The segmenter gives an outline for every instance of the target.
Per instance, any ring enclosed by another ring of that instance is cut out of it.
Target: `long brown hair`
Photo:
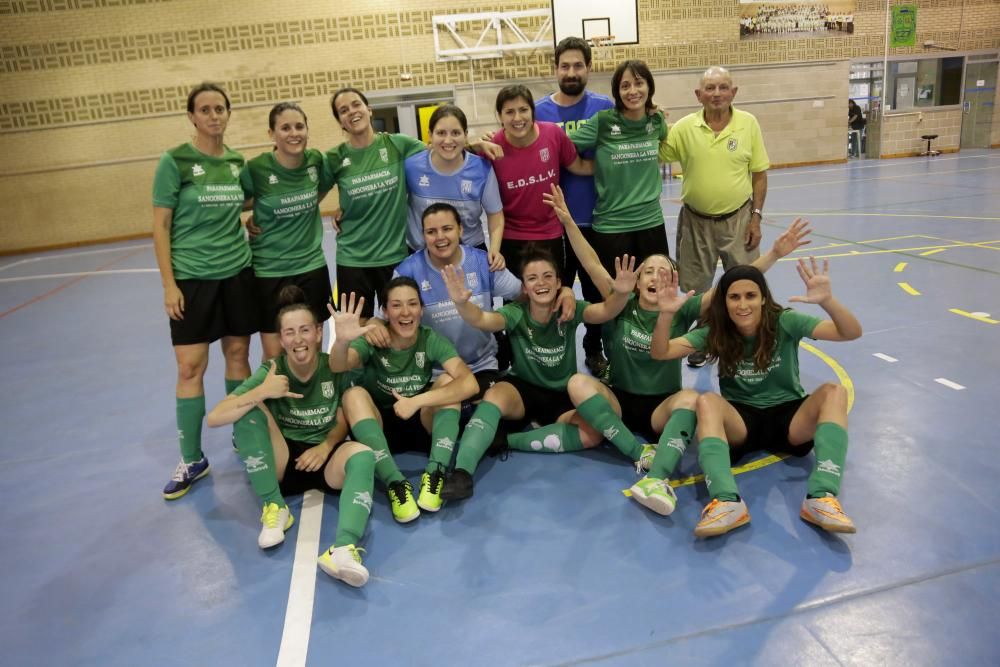
[[[710,360],[718,362],[720,377],[731,377],[735,375],[737,367],[744,355],[744,338],[730,318],[726,304],[728,291],[732,284],[740,280],[750,280],[759,287],[762,299],[761,318],[757,332],[757,344],[753,354],[755,370],[763,372],[769,368],[776,341],[779,315],[785,309],[775,302],[762,273],[753,266],[744,265],[731,268],[723,274],[713,294],[705,324],[709,326],[706,351]]]

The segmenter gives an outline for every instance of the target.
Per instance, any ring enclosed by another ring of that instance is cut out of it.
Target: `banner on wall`
[[[916,19],[917,9],[916,5],[897,5],[892,7],[892,11],[890,35],[890,48],[915,46],[916,42]]]
[[[824,38],[837,35],[849,35],[854,33],[854,15],[856,8],[856,0],[829,0],[825,2],[808,2],[801,0],[740,0],[740,39]]]

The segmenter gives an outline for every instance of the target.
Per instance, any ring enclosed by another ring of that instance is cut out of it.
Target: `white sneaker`
[[[262,528],[258,538],[258,544],[261,549],[267,549],[281,544],[284,540],[284,534],[294,523],[294,518],[290,513],[287,505],[279,508],[276,503],[267,503],[263,509],[261,518]]]
[[[360,552],[365,550],[356,548],[353,544],[339,547],[332,546],[319,557],[318,562],[320,569],[333,578],[338,579],[354,587],[363,587],[369,579],[369,573],[362,563]]]
[[[674,511],[676,504],[676,495],[672,487],[667,480],[644,477],[630,488],[631,497],[641,505],[663,516],[669,516]]]

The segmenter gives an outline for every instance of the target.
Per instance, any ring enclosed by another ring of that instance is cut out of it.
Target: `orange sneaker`
[[[711,537],[721,535],[750,522],[750,517],[746,504],[742,499],[735,501],[722,501],[714,499],[703,509],[701,518],[694,531],[696,537]]]
[[[844,512],[837,498],[832,496],[818,498],[806,498],[801,506],[800,517],[804,520],[818,526],[826,531],[838,533],[855,533],[856,529],[852,521]]]

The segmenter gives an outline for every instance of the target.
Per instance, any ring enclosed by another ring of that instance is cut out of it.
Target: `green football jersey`
[[[458,354],[450,341],[427,327],[420,325],[416,342],[409,348],[398,350],[371,346],[362,338],[352,341],[349,346],[358,353],[364,368],[362,383],[378,407],[389,408],[398,400],[393,395],[393,390],[405,397],[411,397],[421,393],[431,384],[433,366],[441,365]]]
[[[510,374],[538,386],[557,391],[564,391],[571,376],[577,372],[576,351],[576,329],[583,320],[583,311],[590,303],[578,299],[573,319],[564,323],[558,322],[558,314],[554,314],[546,325],[531,319],[528,302],[514,302],[504,305],[496,311],[504,317],[506,330],[512,347],[512,358]]]

